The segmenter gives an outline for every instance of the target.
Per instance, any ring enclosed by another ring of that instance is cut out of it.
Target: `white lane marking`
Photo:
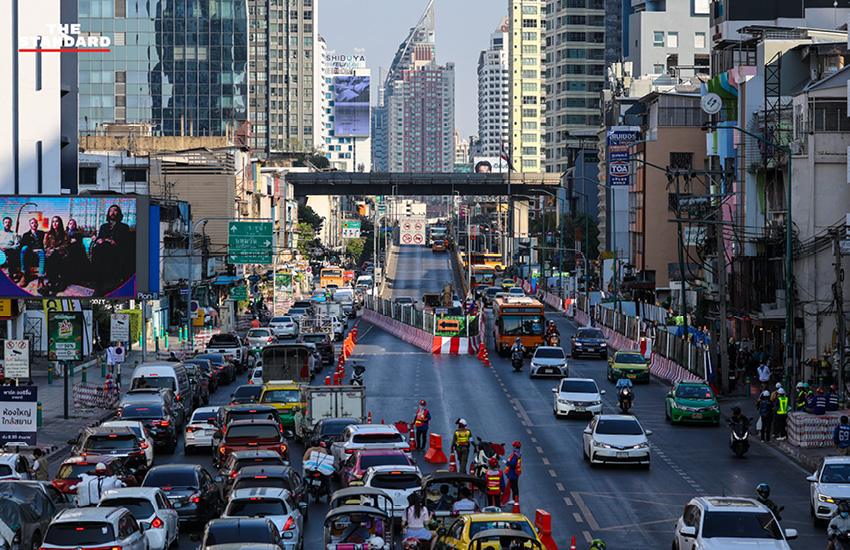
[[[544,465],[549,465],[550,463],[548,459],[549,458],[544,457],[541,459]]]
[[[537,443],[537,439],[533,437],[532,436],[531,440],[533,443]]]
[[[704,489],[675,462],[661,450],[659,450],[655,444],[650,443],[650,448],[653,453],[662,460],[680,477],[693,488],[696,493],[703,496],[705,493]]]
[[[599,526],[589,509],[582,500],[581,495],[577,492],[571,492],[572,497],[575,502],[579,507],[591,530],[599,530]]]
[[[554,478],[558,477],[557,476],[557,474],[554,469],[550,469],[549,472],[550,476]]]
[[[532,434],[534,432],[530,429],[526,429],[526,430],[528,434]]]
[[[587,531],[583,531],[583,535],[588,543],[592,541],[592,537],[590,532]]]
[[[578,512],[574,512],[573,515],[574,518],[577,523],[584,523],[584,521],[580,513]]]
[[[564,486],[560,483],[556,483],[556,488],[560,491],[565,491],[565,490]],[[568,500],[570,499],[566,499],[564,500]],[[570,505],[569,503],[568,505]]]
[[[527,422],[530,427],[534,425],[521,403],[517,398],[512,400],[522,416],[523,419]]]
[[[543,454],[544,452],[542,447],[538,446],[537,445],[536,449],[538,453]]]

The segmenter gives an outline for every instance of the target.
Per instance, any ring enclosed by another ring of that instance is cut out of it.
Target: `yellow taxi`
[[[306,409],[306,403],[300,401],[301,397],[300,385],[290,380],[284,380],[282,381],[271,381],[263,385],[259,401],[260,403],[272,405],[278,410],[282,427],[293,429],[294,425],[295,408],[298,407],[302,410]]]
[[[462,515],[449,524],[445,532],[437,538],[435,550],[472,550],[471,540],[478,534],[490,530],[500,530],[517,531],[533,537],[543,546],[538,537],[537,532],[532,522],[524,514],[504,513],[471,513],[466,515]]]
[[[609,361],[607,377],[609,381],[615,382],[621,378],[621,374],[625,373],[629,379],[635,382],[642,382],[649,383],[650,379],[649,365],[646,359],[640,351],[617,351]]]
[[[505,290],[507,290],[511,288],[516,286],[515,280],[508,278],[501,280],[500,286]]]

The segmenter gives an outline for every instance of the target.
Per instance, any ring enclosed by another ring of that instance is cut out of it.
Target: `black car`
[[[184,365],[191,364],[198,365],[203,373],[207,376],[208,382],[209,394],[215,393],[218,387],[218,377],[215,371],[215,368],[212,362],[208,359],[203,359],[196,357],[194,358],[184,360]]]
[[[124,406],[120,411],[121,420],[137,420],[142,422],[157,447],[163,447],[167,453],[173,453],[178,443],[177,426],[177,420],[175,414],[166,405],[158,403],[137,403]]]
[[[252,384],[238,386],[231,396],[231,405],[246,404],[258,403],[263,387],[262,385]]]
[[[496,294],[500,292],[504,292],[503,288],[497,287],[489,287],[482,293],[482,298],[485,306],[491,306]]]
[[[72,447],[71,452],[72,456],[87,455],[97,455],[112,456],[120,458],[125,467],[134,473],[146,467],[146,456],[142,447],[143,443],[131,428],[123,426],[102,427],[98,426],[84,429],[77,438],[67,441]]]
[[[319,420],[315,425],[313,432],[313,438],[318,438],[326,443],[329,449],[333,442],[338,441],[339,437],[346,426],[359,423],[357,419],[351,418],[328,418]]]
[[[143,487],[158,487],[164,491],[173,509],[177,510],[179,521],[195,521],[205,523],[211,519],[219,516],[224,507],[224,502],[220,478],[213,478],[202,466],[193,464],[169,464],[152,468],[146,475],[142,484]]]
[[[236,376],[235,366],[231,362],[227,360],[223,354],[211,353],[197,354],[194,359],[208,359],[212,364],[215,369],[218,379],[219,385],[226,385],[235,380]]]
[[[334,347],[329,335],[325,333],[307,333],[301,335],[297,341],[299,343],[311,343],[315,344],[321,356],[323,365],[334,365]]]
[[[219,474],[223,480],[225,492],[229,492],[229,488],[232,484],[241,469],[251,466],[285,466],[286,462],[280,454],[275,451],[258,449],[259,450],[236,451],[228,455],[219,470]]]
[[[235,420],[274,420],[278,425],[282,433],[286,433],[283,428],[279,412],[273,405],[248,403],[250,404],[240,404],[220,407],[217,416],[216,425],[219,429],[213,437],[212,446],[213,451],[216,451],[221,444],[223,437],[222,428],[226,428],[229,423]]]
[[[230,487],[230,493],[238,489],[264,487],[269,487],[289,490],[296,502],[308,502],[309,497],[306,484],[302,476],[291,466],[283,465],[254,465],[244,467],[239,470]],[[305,517],[307,512],[303,510]]]
[[[294,302],[290,308],[303,308],[307,310],[307,316],[309,317],[313,316],[315,312],[314,309],[314,302],[311,300],[300,300]]]
[[[209,548],[227,548],[252,547],[272,545],[282,549],[284,545],[280,534],[272,521],[267,518],[219,518],[211,521],[206,525],[202,535],[194,534],[190,535],[190,539],[194,541],[201,541],[200,550],[205,550]]]
[[[175,413],[177,420],[177,428],[180,429],[186,424],[187,417],[191,415],[191,411],[187,412],[182,403],[172,390],[164,388],[148,387],[144,388],[135,388],[126,392],[119,405],[121,407],[131,404],[147,403],[151,402],[156,403],[162,403]]]
[[[580,328],[572,338],[571,354],[572,358],[577,358],[583,354],[589,354],[596,355],[603,359],[607,358],[608,352],[607,340],[602,331],[596,328]]]

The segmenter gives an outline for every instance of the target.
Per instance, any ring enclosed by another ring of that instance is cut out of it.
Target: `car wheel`
[[[646,464],[641,464],[641,468],[645,470],[649,470],[651,465],[651,462],[647,462]]]
[[[32,541],[31,550],[38,550],[41,546],[42,542],[42,538],[40,532],[37,531],[33,533],[32,537]]]
[[[588,456],[588,458],[589,464],[591,468],[595,468],[599,465],[598,464],[594,462],[592,453],[591,455]]]

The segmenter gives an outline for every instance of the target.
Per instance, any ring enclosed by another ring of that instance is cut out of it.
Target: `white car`
[[[165,494],[161,489],[153,487],[133,487],[105,490],[101,496],[98,507],[122,507],[128,509],[138,523],[146,523],[151,525],[144,533],[148,541],[148,550],[165,550],[179,542],[179,518],[177,512],[171,507]]]
[[[280,533],[283,544],[284,550],[295,550],[302,547],[303,541],[303,528],[304,518],[300,507],[295,502],[290,492],[285,489],[266,487],[234,489],[229,496],[226,506],[221,516],[223,518],[234,518],[261,517],[271,520]]]
[[[560,382],[558,387],[551,389],[555,395],[553,409],[555,417],[566,416],[573,414],[588,414],[598,415],[603,413],[602,395],[606,394],[605,390],[599,390],[595,380],[588,378],[564,378]]]
[[[347,328],[347,319],[345,324],[340,317],[333,315],[335,316],[331,316],[331,321],[334,334],[334,341],[339,341],[343,339],[345,328]]]
[[[335,468],[349,455],[357,450],[401,450],[408,453],[410,449],[407,439],[398,431],[394,425],[380,424],[352,424],[345,428],[336,440],[332,442],[330,450],[334,458]]]
[[[560,377],[567,377],[569,373],[566,354],[562,348],[551,346],[541,346],[536,349],[530,363],[530,377],[550,375]]]
[[[253,369],[249,378],[248,385],[263,385],[262,370],[262,364]]]
[[[421,490],[422,474],[417,466],[403,465],[382,465],[368,468],[363,475],[362,480],[364,486],[381,489],[391,497],[393,509],[392,514],[394,518],[400,518],[408,506],[408,496]]]
[[[204,406],[195,410],[184,431],[184,449],[187,455],[190,449],[195,449],[200,447],[209,448],[212,446],[213,435],[218,429],[214,423],[208,422],[216,419],[219,410],[219,406]]]
[[[721,496],[694,497],[686,506],[683,515],[677,522],[672,548],[676,550],[716,549],[730,550],[741,549],[751,550],[755,549],[764,550],[772,549],[781,550],[791,550],[787,541],[797,538],[797,531],[793,529],[781,529],[774,515],[766,506],[753,499]]]
[[[273,329],[269,328],[253,328],[246,333],[245,344],[250,352],[252,350],[258,348],[262,348],[266,346],[277,342],[277,338]]]
[[[516,286],[512,287],[508,290],[509,297],[510,296],[517,296],[522,297],[526,296],[526,294],[522,287]]]
[[[32,467],[33,460],[25,455],[18,453],[0,453],[0,481],[9,480],[31,480],[29,472]]]
[[[806,480],[810,482],[810,498],[811,512],[816,521],[821,520],[825,522],[829,521],[837,510],[837,503],[842,500],[850,500],[850,456],[826,456],[818,470]]]
[[[142,443],[141,447],[145,453],[146,463],[146,468],[152,468],[154,459],[154,441],[142,422],[129,420],[115,420],[102,423],[100,427],[128,427],[133,431]]]
[[[639,464],[649,469],[650,464],[650,451],[648,438],[653,433],[648,430],[644,430],[637,418],[631,415],[598,415],[593,417],[583,432],[583,453],[585,460],[589,461],[591,466],[604,463],[623,464]]]
[[[275,316],[269,322],[268,327],[274,331],[275,335],[279,338],[287,338],[291,337],[293,338],[297,336],[298,332],[297,322],[290,316]]]
[[[52,550],[71,550],[83,548],[108,548],[112,550],[147,550],[149,543],[141,525],[125,507],[103,507],[70,508],[62,511],[51,520],[40,548]]]

